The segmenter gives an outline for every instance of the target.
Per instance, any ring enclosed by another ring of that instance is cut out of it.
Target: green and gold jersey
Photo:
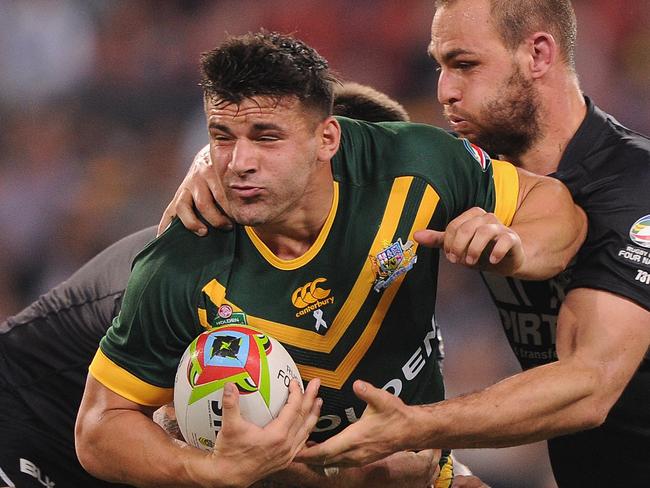
[[[94,377],[115,392],[137,403],[154,406],[170,402],[177,364],[186,346],[203,330],[231,323],[244,323],[257,327],[282,342],[294,359],[304,380],[321,378],[322,415],[313,438],[320,441],[360,417],[365,405],[352,393],[351,383],[359,377],[400,396],[408,404],[430,403],[444,398],[442,379],[435,356],[439,339],[434,318],[438,251],[421,247],[412,239],[414,231],[426,228],[441,230],[461,212],[478,205],[509,224],[516,208],[518,185],[516,169],[507,163],[491,161],[483,151],[438,129],[424,125],[401,123],[370,124],[342,118],[342,145],[333,162],[334,202],[318,238],[303,256],[289,261],[277,258],[256,235],[253,228],[237,226],[230,232],[211,230],[207,237],[199,238],[175,222],[164,234],[147,246],[137,258],[120,313],[108,331],[90,368]]]

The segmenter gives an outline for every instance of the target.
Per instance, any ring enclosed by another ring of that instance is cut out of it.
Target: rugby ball
[[[244,325],[227,325],[201,333],[188,347],[181,358],[176,374],[174,390],[174,405],[179,428],[186,442],[195,447],[207,450],[212,448],[222,424],[222,397],[224,384],[231,382],[238,388],[240,412],[243,418],[261,427],[276,417],[288,398],[288,387],[291,379],[296,378],[303,387],[297,367],[288,352],[278,341],[259,330]]]

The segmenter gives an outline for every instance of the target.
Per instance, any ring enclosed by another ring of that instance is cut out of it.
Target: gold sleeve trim
[[[89,371],[95,379],[114,392],[127,399],[141,405],[150,406],[160,406],[168,403],[173,400],[173,388],[162,388],[151,385],[141,380],[119,366],[111,360],[99,349],[98,349],[89,367]]]
[[[492,160],[493,170],[493,176],[496,193],[496,203],[494,212],[498,219],[506,226],[510,226],[512,222],[517,206],[519,191],[519,180],[517,171],[515,166],[507,162],[496,160]]]

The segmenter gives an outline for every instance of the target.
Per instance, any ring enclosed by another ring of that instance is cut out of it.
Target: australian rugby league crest
[[[646,248],[650,248],[650,215],[646,215],[635,222],[631,228],[629,234],[630,239],[636,244]]]
[[[417,256],[413,248],[413,242],[409,240],[404,244],[400,238],[396,242],[389,244],[375,256],[369,256],[376,278],[374,282],[373,288],[377,293],[382,289],[386,288],[396,279],[410,270],[417,261]]]
[[[471,143],[466,139],[461,139],[466,149],[479,164],[483,172],[485,172],[491,163],[491,159],[487,153],[482,149],[478,146]]]

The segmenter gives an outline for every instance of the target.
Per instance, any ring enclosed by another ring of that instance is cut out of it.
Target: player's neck
[[[283,218],[275,222],[255,227],[254,232],[272,253],[280,259],[285,260],[297,259],[305,254],[317,240],[329,216],[334,204],[334,187],[333,182],[330,178],[329,184],[324,185],[314,194],[307,194],[301,205],[293,209]]]
[[[577,131],[586,116],[586,104],[576,78],[572,77],[566,79],[564,83],[559,83],[554,86],[544,88],[545,92],[541,93],[542,102],[541,111],[542,120],[541,135],[532,147],[515,161],[522,168],[537,174],[545,175],[555,172],[567,146]]]

